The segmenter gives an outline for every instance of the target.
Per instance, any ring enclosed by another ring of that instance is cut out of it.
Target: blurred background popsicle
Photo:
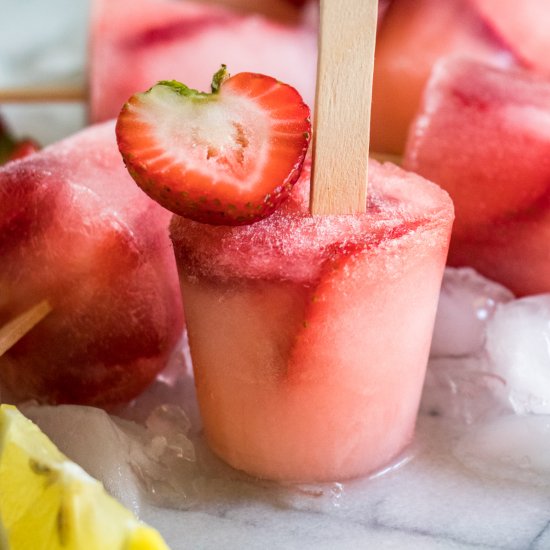
[[[295,8],[287,10],[289,19],[294,13],[294,20],[282,22],[258,13],[244,13],[232,11],[219,5],[169,0],[95,0],[92,11],[89,84],[90,88],[90,117],[93,122],[117,116],[123,103],[137,90],[146,90],[158,81],[174,79],[200,90],[208,89],[212,73],[224,62],[233,74],[244,71],[268,74],[297,88],[309,105],[313,102],[315,86],[315,70],[317,43],[315,26],[302,23]],[[269,2],[275,9],[285,2]]]
[[[453,266],[471,266],[486,276],[506,286],[518,295],[533,294],[550,291],[550,257],[547,250],[550,221],[548,214],[550,170],[550,81],[522,70],[507,71],[469,60],[449,60],[438,65],[427,86],[420,111],[412,126],[404,160],[404,166],[438,183],[450,193],[455,202],[457,217],[453,230],[449,261]]]
[[[459,56],[483,60],[496,65],[505,66],[517,64],[516,58],[493,32],[485,25],[468,0],[393,0],[380,28],[377,43],[373,96],[372,131],[372,149],[378,152],[401,154],[404,148],[409,126],[418,108],[423,90],[435,63],[440,59]]]
[[[113,123],[107,123],[87,130],[18,161],[10,162],[0,169],[0,326],[46,299],[53,310],[27,334],[0,357],[0,378],[16,399],[36,399],[40,402],[73,402],[104,405],[129,400],[145,388],[165,365],[182,331],[182,315],[172,250],[167,234],[168,214],[135,189],[120,160],[115,141]]]

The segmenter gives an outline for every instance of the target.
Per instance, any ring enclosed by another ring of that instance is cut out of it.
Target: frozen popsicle
[[[528,66],[541,73],[550,74],[550,60],[548,54],[548,23],[550,14],[548,0],[523,0],[519,3],[515,0],[469,0],[477,11],[494,31],[521,60]]]
[[[198,396],[207,438],[214,451],[235,467],[264,478],[300,481],[323,481],[354,477],[374,471],[396,456],[412,437],[429,349],[437,301],[453,215],[451,199],[435,185],[390,165],[379,165],[371,159],[368,209],[364,215],[311,217],[308,212],[309,170],[305,170],[289,200],[268,219],[243,227],[213,227],[175,216],[171,229],[179,269]]]
[[[453,231],[449,261],[453,266],[472,266],[486,276],[503,284],[519,295],[550,291],[550,256],[546,247],[550,233],[550,218],[548,211],[550,172],[550,82],[525,71],[508,71],[465,60],[450,60],[437,67],[426,89],[421,110],[411,129],[403,166],[439,184],[449,192],[455,203],[457,217]]]
[[[42,402],[73,402],[103,405],[129,400],[142,390],[164,366],[182,330],[182,315],[175,264],[167,232],[168,214],[133,186],[118,154],[112,122],[89,129],[24,159],[8,163],[0,173],[0,326],[46,299],[52,310],[43,321],[0,357],[0,380],[17,399],[36,399]]]
[[[182,81],[192,88],[206,89],[210,83],[213,69],[223,63],[231,67],[233,73],[244,71],[267,73],[296,87],[308,102],[312,102],[315,89],[316,47],[317,43],[316,30],[307,25],[282,23],[261,15],[240,13],[215,5],[207,5],[198,2],[167,0],[96,0],[92,11],[90,59],[90,117],[93,122],[117,116],[121,106],[136,90],[144,90],[159,80],[174,79]]]
[[[410,123],[418,109],[423,89],[434,65],[440,58],[458,56],[482,60],[500,66],[509,66],[517,63],[515,56],[469,4],[467,0],[393,0],[387,12],[377,38],[373,98],[372,125],[372,151],[399,154],[403,151]]]

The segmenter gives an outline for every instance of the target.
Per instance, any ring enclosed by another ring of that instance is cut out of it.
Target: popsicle
[[[103,405],[129,400],[146,387],[164,366],[182,331],[182,315],[175,263],[167,232],[168,214],[133,187],[118,154],[112,122],[89,129],[21,160],[9,162],[0,171],[0,327],[46,299],[50,313],[0,358],[0,379],[17,400],[36,399],[41,402],[72,402]]]
[[[422,92],[434,65],[439,59],[458,56],[482,60],[498,66],[510,66],[518,64],[516,56],[483,20],[467,0],[393,0],[386,14],[377,39],[373,95],[372,130],[372,151],[399,154],[403,152],[409,126],[419,106]]]
[[[486,22],[526,66],[530,67],[539,72],[550,75],[550,63],[547,46],[548,34],[548,28],[549,6],[547,0],[523,0],[520,4],[515,0],[469,0],[474,7]]]
[[[326,25],[322,41],[315,135],[316,162],[312,196],[313,217],[309,210],[310,165],[307,161],[299,181],[278,206],[280,189],[295,181],[295,168],[301,165],[309,134],[301,97],[291,88],[263,75],[239,74],[227,80],[216,74],[210,95],[167,81],[129,100],[118,119],[117,136],[122,155],[137,183],[151,196],[180,215],[173,217],[171,233],[178,265],[198,397],[207,440],[214,451],[231,465],[258,477],[290,481],[323,481],[349,478],[372,472],[394,458],[412,438],[454,210],[449,196],[437,186],[393,166],[369,162],[369,196],[365,197],[370,72],[365,60],[372,55],[373,35],[363,31],[376,28],[376,3],[348,1],[342,5],[326,2],[320,5]],[[348,26],[345,41],[337,22],[344,20]],[[258,215],[241,215],[245,203]],[[262,194],[269,211],[256,207]]]
[[[397,455],[412,438],[431,337],[437,301],[453,215],[451,199],[435,185],[388,164],[379,165],[371,159],[367,213],[361,215],[312,217],[308,214],[309,168],[305,170],[291,197],[270,218],[246,227],[212,227],[175,216],[170,227],[178,264],[198,396],[207,439],[213,450],[231,465],[261,478],[300,481],[329,481],[359,476],[378,469]]]
[[[550,225],[548,210],[550,167],[548,152],[550,148],[550,81],[524,71],[506,71],[468,60],[450,60],[437,67],[426,89],[421,110],[412,126],[404,160],[404,166],[436,182],[449,192],[455,203],[457,217],[453,231],[449,261],[454,266],[472,266],[486,276],[501,283],[518,295],[550,292],[550,258],[547,248]]]
[[[92,10],[89,83],[90,117],[92,121],[101,121],[118,115],[121,105],[137,90],[145,90],[159,80],[174,79],[183,81],[192,88],[206,89],[210,83],[213,69],[224,62],[235,73],[245,71],[267,73],[296,87],[308,101],[312,102],[314,95],[317,42],[316,29],[298,23],[286,24],[258,14],[239,13],[220,6],[188,1],[182,2],[171,0],[95,0]]]

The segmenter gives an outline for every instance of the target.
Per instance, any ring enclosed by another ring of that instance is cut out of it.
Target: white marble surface
[[[515,416],[501,387],[498,374],[487,372],[487,351],[474,333],[472,342],[480,349],[468,350],[468,358],[446,356],[444,351],[433,360],[415,442],[403,455],[401,464],[373,479],[316,487],[285,487],[254,481],[218,463],[201,444],[200,433],[193,436],[199,460],[182,462],[178,499],[170,501],[182,509],[160,508],[151,504],[151,496],[133,476],[133,457],[120,453],[119,436],[105,425],[109,417],[97,417],[97,433],[77,443],[55,434],[65,411],[57,409],[48,422],[45,409],[34,413],[40,424],[63,446],[75,444],[71,452],[78,461],[99,447],[106,451],[94,466],[108,487],[162,532],[172,549],[348,549],[355,548],[390,549],[549,549],[550,541],[550,421],[547,416]],[[0,24],[0,86],[47,82],[84,82],[87,3],[81,0],[2,0]],[[0,106],[19,133],[31,133],[48,142],[70,133],[84,123],[85,105],[41,106]],[[192,381],[184,376],[169,398],[186,404],[195,432],[199,431],[192,395]],[[548,369],[548,356],[543,357],[537,369]],[[470,343],[456,340],[461,355]]]
[[[497,400],[486,394],[493,407],[474,423],[470,423],[451,406],[440,408],[441,416],[434,416],[431,404],[420,417],[415,442],[387,470],[369,479],[322,485],[284,486],[252,479],[222,464],[204,447],[196,414],[191,378],[183,373],[175,387],[160,385],[135,409],[141,414],[155,402],[172,402],[183,404],[192,422],[191,438],[196,452],[183,459],[171,459],[169,472],[160,475],[150,463],[146,473],[143,458],[135,446],[126,443],[129,432],[120,431],[102,411],[39,407],[23,408],[24,412],[39,424],[66,453],[103,481],[108,489],[142,518],[159,529],[172,549],[334,549],[366,548],[381,549],[520,549],[542,550],[550,547],[550,418],[546,416],[518,416],[498,407]],[[159,507],[152,503],[160,501],[174,508]],[[427,387],[427,392],[445,391]],[[103,452],[97,454],[98,442]]]

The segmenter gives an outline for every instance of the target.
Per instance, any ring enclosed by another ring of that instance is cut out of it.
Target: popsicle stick
[[[0,89],[0,103],[17,103],[60,102],[83,102],[87,100],[86,91],[82,86],[60,86],[56,87],[50,86],[27,86],[25,87],[13,87]]]
[[[6,324],[0,328],[0,357],[5,353],[26,334],[53,310],[47,300],[43,300]]]
[[[311,214],[317,215],[359,213],[366,211],[368,158],[370,131],[370,118],[375,39],[376,35],[378,0],[320,0],[320,28],[317,76],[316,106],[314,120],[312,189],[310,203]]]

